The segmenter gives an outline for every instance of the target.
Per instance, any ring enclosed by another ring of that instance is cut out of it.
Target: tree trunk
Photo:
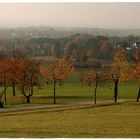
[[[139,101],[140,93],[140,86],[139,89],[137,99],[136,101],[138,102]]]
[[[7,86],[4,85],[3,88],[4,86],[3,96],[4,94],[4,100],[5,104],[7,104],[7,100],[6,95]]]
[[[56,99],[55,95],[56,87],[56,81],[54,81],[54,104],[56,104]]]
[[[3,108],[4,107],[2,101],[0,99],[0,108]]]
[[[27,104],[31,103],[30,102],[30,96],[26,96]]]
[[[30,94],[32,97],[33,93],[33,84],[31,84],[31,94]]]
[[[15,83],[13,81],[13,96],[15,96],[16,95],[15,90]]]
[[[118,90],[118,79],[115,80],[114,95],[115,101],[116,102],[117,102]]]
[[[34,95],[33,94],[33,75],[31,76],[30,85],[30,90],[31,88],[30,92],[30,96]]]
[[[94,102],[96,105],[96,94],[98,83],[98,75],[96,73],[96,80],[94,93]]]
[[[7,103],[6,92],[6,90],[4,90],[4,101],[6,105]]]

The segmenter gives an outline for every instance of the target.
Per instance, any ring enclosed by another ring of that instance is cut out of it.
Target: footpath
[[[4,105],[4,108],[0,108],[0,114],[3,113],[13,112],[24,111],[30,111],[35,110],[52,108],[61,107],[68,107],[77,106],[88,105],[98,106],[112,105],[119,104],[125,102],[131,101],[135,101],[135,99],[120,99],[122,100],[118,100],[117,104],[116,102],[115,104],[113,100],[107,100],[97,101],[97,104],[95,105],[94,102],[95,101],[85,102],[74,102],[68,103],[48,104],[24,104],[23,106],[19,105]]]

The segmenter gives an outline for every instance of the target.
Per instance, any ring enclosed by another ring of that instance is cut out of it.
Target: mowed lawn
[[[41,138],[46,138],[50,137],[59,138],[94,138],[98,137],[113,138],[119,137],[124,138],[128,137],[131,138],[140,138],[140,102],[135,102],[135,100],[124,102],[118,102],[116,105],[113,100],[113,86],[106,85],[97,89],[97,105],[91,104],[75,106],[56,107],[37,110],[9,112],[8,113],[0,112],[0,137],[10,137]],[[57,104],[69,103],[76,102],[87,102],[93,100],[93,96],[94,86],[89,88],[89,87],[76,84],[66,84],[62,86],[57,85],[56,90],[56,100]],[[49,85],[39,89],[35,88],[33,97],[31,99],[31,103],[25,106],[31,106],[45,104],[53,104],[53,85]],[[136,99],[137,95],[138,89],[137,85],[131,83],[127,83],[119,86],[119,91],[118,100],[125,99]],[[24,105],[18,88],[16,91],[17,96],[13,97],[12,94],[12,88],[9,88],[7,92],[7,102],[10,108],[15,107],[15,105],[20,106]],[[107,102],[101,102],[105,100]]]
[[[90,101],[94,100],[93,98],[94,90],[94,86],[90,87],[86,86],[82,86],[78,84],[65,84],[62,86],[57,85],[56,90],[56,102],[59,103],[79,102],[84,101]],[[37,88],[37,86],[34,90],[34,93],[32,97],[31,98],[31,104],[48,104],[53,103],[53,85],[47,85],[40,88]],[[138,90],[138,86],[136,84],[128,83],[129,84],[124,84],[119,86],[119,89],[118,100],[121,99],[136,99]],[[114,95],[113,91],[114,89],[113,85],[106,85],[102,87],[99,87],[97,90],[97,102],[98,104],[98,100],[114,100]],[[16,95],[14,98],[12,95],[12,88],[8,88],[7,93],[7,104],[21,104],[25,103],[18,88],[16,90]],[[1,88],[0,90],[2,90]]]
[[[66,79],[63,86],[59,86],[59,84],[57,84],[56,91],[56,102],[59,103],[79,102],[82,101],[89,101],[93,100],[94,88],[94,86],[90,87],[80,84],[80,82],[79,78],[85,73],[86,69],[76,69],[68,79]],[[41,87],[39,88],[34,88],[34,93],[32,97],[31,98],[31,104],[48,104],[53,103],[53,83],[52,85],[48,84],[50,85],[45,84],[45,80],[41,82]],[[118,99],[136,99],[138,90],[138,85],[134,83],[128,83],[124,84],[119,84],[119,90]],[[113,102],[114,96],[113,89],[114,91],[113,83],[111,84],[103,83],[105,84],[97,88],[97,102],[98,104],[98,100],[112,100]],[[10,86],[7,91],[7,96],[8,96],[7,100],[7,104],[21,104],[25,103],[18,88],[16,88],[16,95],[18,96],[14,97],[12,95],[12,89]],[[0,93],[2,90],[2,88],[0,88]]]
[[[7,137],[15,137],[22,138],[20,137],[29,138],[41,138],[45,137],[46,138],[50,137],[61,138],[100,138],[128,138],[140,138],[140,103],[133,101],[127,101],[129,102],[116,103],[118,104],[112,103],[100,103],[97,105],[93,105],[91,104],[87,105],[59,107],[50,108],[38,110],[27,111],[23,111],[4,113],[0,113],[0,138]]]

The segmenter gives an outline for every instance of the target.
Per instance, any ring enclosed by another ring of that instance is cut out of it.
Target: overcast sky
[[[69,26],[76,27],[88,27],[109,28],[134,28],[132,29],[140,28],[140,3],[44,3],[38,4],[40,3],[26,3],[28,4],[22,3],[18,4],[14,3],[10,4],[11,3],[4,4],[0,3],[0,27],[6,27],[27,26],[40,26],[38,25],[47,26],[60,26],[65,27]]]

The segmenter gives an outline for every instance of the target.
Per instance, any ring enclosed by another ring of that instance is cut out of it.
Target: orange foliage
[[[82,81],[83,83],[88,85],[89,86],[90,86],[94,83],[95,79],[96,76],[94,72],[90,70],[90,71],[84,74],[82,78]]]
[[[18,67],[16,60],[14,59],[7,58],[7,59],[2,60],[0,63],[0,77],[1,83],[2,83],[6,86],[11,85],[13,82],[14,81],[16,80]]]
[[[17,77],[17,81],[20,86],[27,86],[31,84],[34,85],[38,83],[38,78],[40,75],[40,68],[39,63],[33,60],[25,59],[20,59],[18,63],[19,63],[19,67],[21,68],[17,71],[18,76]]]
[[[130,79],[131,78],[130,73],[130,67],[127,61],[126,56],[127,53],[126,50],[125,50],[121,48],[120,48],[116,50],[114,54],[114,60],[112,66],[112,75],[114,79],[118,78],[120,81],[124,82]]]
[[[136,49],[133,54],[133,60],[134,62],[132,74],[134,80],[140,84],[140,59],[138,50]]]
[[[0,62],[0,84],[3,85],[4,89],[1,95],[2,98],[3,94],[7,95],[6,94],[6,91],[7,87],[13,85],[13,83],[18,85],[22,90],[21,90],[25,97],[26,96],[31,96],[33,93],[33,86],[38,83],[38,76],[40,73],[39,69],[39,65],[36,61],[27,59],[23,59],[6,58]],[[25,92],[28,91],[27,93]]]
[[[135,66],[133,70],[133,76],[135,77],[133,77],[140,85],[140,62],[138,62]]]
[[[51,81],[59,81],[59,82],[63,81],[68,77],[69,77],[72,72],[73,72],[74,68],[73,64],[71,60],[71,59],[65,57],[64,59],[60,60],[59,64],[57,65],[56,66],[54,61],[50,62],[50,64],[49,64],[47,69],[43,68],[40,70],[45,79]]]

